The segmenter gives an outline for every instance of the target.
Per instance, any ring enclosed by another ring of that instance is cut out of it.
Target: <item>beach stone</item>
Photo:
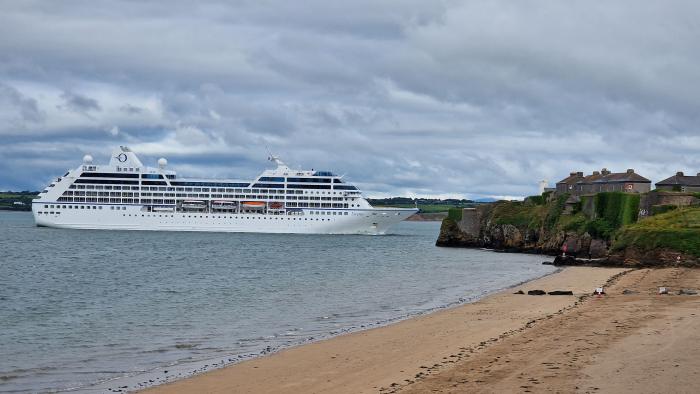
[[[628,295],[632,294],[636,294],[639,292],[632,290],[628,289],[624,289],[626,290],[623,290],[622,294]]]
[[[526,293],[529,295],[544,295],[547,293],[543,290],[530,290]]]
[[[573,295],[573,291],[568,291],[556,290],[558,291],[553,291],[547,293],[550,295]]]
[[[571,255],[563,256],[559,255],[557,256],[556,256],[553,262],[553,265],[558,266],[563,266],[561,265],[569,266],[573,266],[580,265],[576,258]]]
[[[524,290],[518,290],[518,291],[513,294],[526,294],[522,291]]]
[[[680,295],[696,295],[698,294],[697,290],[691,289],[680,289],[678,293]]]

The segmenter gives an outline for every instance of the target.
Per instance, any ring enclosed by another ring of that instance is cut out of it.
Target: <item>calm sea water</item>
[[[387,236],[343,236],[59,230],[35,227],[30,213],[0,213],[0,392],[35,392],[69,390],[100,392],[126,385],[130,391],[145,383],[157,383],[300,343],[381,324],[483,296],[487,293],[551,272],[554,268],[541,265],[542,256],[494,253],[486,251],[434,247],[440,223],[430,222],[403,222]]]

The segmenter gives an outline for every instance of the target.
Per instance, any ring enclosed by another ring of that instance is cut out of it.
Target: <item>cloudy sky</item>
[[[680,170],[693,173],[700,171],[700,4],[695,1],[378,1],[374,0],[236,1],[0,1],[0,190],[41,189],[50,178],[79,165],[83,155],[90,152],[97,162],[107,161],[112,147],[127,144],[152,166],[163,155],[181,175],[242,178],[253,177],[268,165],[266,146],[294,167],[327,169],[346,174],[371,196],[522,196],[536,193],[539,179],[558,180],[574,169],[587,172],[604,167],[620,171],[632,167],[655,182]]]

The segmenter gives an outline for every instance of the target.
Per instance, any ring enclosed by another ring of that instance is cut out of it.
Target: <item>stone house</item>
[[[656,183],[656,189],[666,191],[693,192],[700,192],[700,173],[694,176],[690,175],[686,175],[682,172],[677,172],[675,175]]]
[[[585,178],[582,172],[570,172],[569,176],[556,183],[555,188],[557,194],[574,193],[576,188],[577,183]]]
[[[634,193],[643,193],[651,191],[651,181],[635,172],[634,169],[629,169],[625,172],[621,173],[613,173],[605,168],[600,171],[595,171],[590,175],[584,176],[582,172],[571,172],[569,176],[560,181],[556,185],[557,193],[569,193],[573,195],[577,195],[593,194],[601,192],[611,192],[616,191]]]

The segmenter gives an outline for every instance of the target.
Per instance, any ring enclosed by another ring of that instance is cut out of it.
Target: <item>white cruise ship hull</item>
[[[312,210],[318,214],[312,215],[309,211],[302,211],[295,215],[251,213],[161,212],[143,212],[140,205],[119,206],[92,204],[69,204],[71,208],[63,204],[51,204],[49,208],[45,208],[46,203],[33,203],[33,213],[37,225],[51,228],[118,230],[234,232],[322,234],[361,234],[376,235],[385,234],[388,228],[414,214],[417,209],[385,208],[376,208],[361,210]]]
[[[128,147],[121,146],[113,150],[109,165],[93,165],[91,155],[84,156],[82,165],[53,180],[33,202],[32,209],[37,226],[75,229],[235,232],[331,234],[384,234],[390,226],[403,220],[415,213],[417,209],[372,207],[357,187],[329,171],[291,169],[274,156],[269,159],[277,164],[276,169],[267,169],[252,180],[187,178],[179,177],[175,171],[165,169],[168,160],[159,158],[157,168],[145,166]]]

